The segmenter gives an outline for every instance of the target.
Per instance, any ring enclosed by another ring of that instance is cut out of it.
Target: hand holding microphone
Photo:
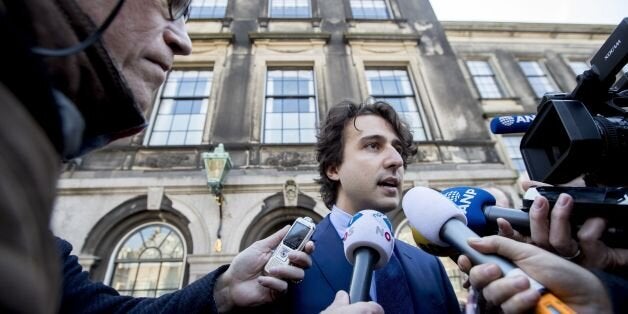
[[[354,303],[368,300],[373,271],[386,265],[390,259],[394,246],[394,239],[390,222],[387,217],[383,214],[374,210],[362,210],[353,216],[346,230],[343,240],[345,255],[350,264],[354,265],[351,281],[349,295],[351,303]]]
[[[480,239],[472,239],[467,242],[475,249],[485,254],[497,254],[507,258],[513,262],[525,272],[532,275],[577,313],[612,313],[612,307],[605,288],[595,275],[581,267],[535,246],[518,242],[511,239],[498,236],[491,236]],[[520,313],[529,311],[535,307],[540,297],[538,291],[528,288],[527,280],[519,277],[503,277],[499,268],[492,264],[482,264],[471,268],[471,262],[462,255],[458,263],[461,269],[469,274],[469,279],[473,287],[482,291],[483,296],[490,304],[499,305],[505,313]]]
[[[487,263],[496,264],[506,277],[515,276],[527,278],[526,285],[540,292],[546,292],[543,286],[506,260],[496,255],[489,255],[481,253],[469,246],[466,239],[473,238],[479,238],[477,234],[470,230],[466,225],[466,217],[450,200],[436,191],[422,187],[415,187],[406,193],[403,199],[403,206],[404,212],[410,223],[414,227],[429,241],[440,246],[452,246],[469,257],[474,264],[483,264]],[[554,311],[561,313],[574,313],[559,300],[550,293],[545,293],[536,308],[538,313],[550,313]]]

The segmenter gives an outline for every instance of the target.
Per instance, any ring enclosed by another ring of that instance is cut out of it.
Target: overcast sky
[[[550,23],[610,24],[617,25],[624,17],[628,17],[628,0],[430,0],[436,14],[441,21],[494,21]]]

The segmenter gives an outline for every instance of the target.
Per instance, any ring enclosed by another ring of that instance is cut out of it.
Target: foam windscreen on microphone
[[[343,240],[345,255],[350,264],[354,265],[355,259],[355,250],[361,247],[368,247],[373,249],[377,252],[379,256],[374,266],[374,270],[380,268],[387,264],[392,254],[394,247],[394,236],[391,223],[385,214],[379,212],[374,210],[362,210],[354,215],[349,223],[344,235]]]
[[[402,205],[405,214],[410,224],[431,243],[444,247],[449,246],[446,242],[442,241],[439,236],[440,230],[445,223],[452,218],[460,220],[466,224],[467,220],[464,214],[456,205],[443,195],[436,191],[425,187],[414,187],[407,192],[403,198]]]
[[[496,200],[494,196],[483,189],[463,186],[461,187],[455,187],[446,189],[441,192],[454,203],[455,203],[457,207],[463,211],[467,219],[469,228],[478,231],[483,229],[487,223],[483,210],[484,206],[496,205]]]
[[[528,115],[519,115],[501,116],[493,118],[490,123],[491,132],[494,134],[500,134],[521,133],[526,132],[532,123],[536,115],[534,114],[530,114]]]

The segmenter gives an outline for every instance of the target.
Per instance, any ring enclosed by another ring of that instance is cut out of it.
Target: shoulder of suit
[[[403,241],[396,239],[395,244],[395,245],[399,251],[399,252],[410,256],[414,258],[429,259],[433,259],[431,260],[437,259],[435,256],[428,253],[415,246],[413,246]]]

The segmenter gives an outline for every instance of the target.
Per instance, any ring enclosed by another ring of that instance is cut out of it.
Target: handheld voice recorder
[[[283,239],[274,252],[272,256],[263,269],[267,274],[271,268],[278,265],[285,265],[289,264],[288,256],[289,252],[297,250],[302,250],[307,242],[308,242],[315,229],[315,225],[310,217],[302,217],[296,219]]]

